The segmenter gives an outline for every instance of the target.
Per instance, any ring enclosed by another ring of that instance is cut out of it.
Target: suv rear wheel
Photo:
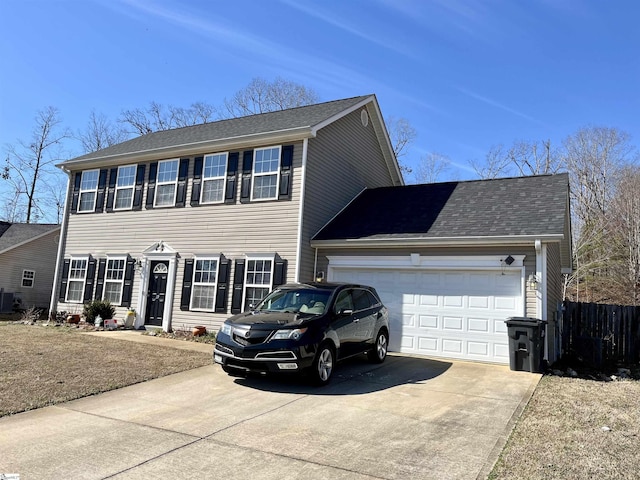
[[[385,359],[387,354],[388,348],[388,335],[385,330],[381,329],[378,333],[376,339],[374,347],[368,352],[368,357],[371,362],[378,363],[382,363]]]

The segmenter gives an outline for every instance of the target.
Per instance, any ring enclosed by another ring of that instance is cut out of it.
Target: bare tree
[[[518,174],[522,176],[552,174],[560,171],[561,166],[558,154],[552,150],[550,140],[535,142],[518,141],[513,144],[506,153],[510,163],[516,167]]]
[[[59,161],[60,157],[54,154],[59,152],[55,147],[60,147],[63,140],[70,137],[69,131],[60,128],[61,121],[58,110],[53,107],[48,107],[38,113],[30,142],[19,141],[19,147],[9,146],[9,150],[2,176],[11,186],[11,199],[14,203],[14,214],[18,213],[28,223],[45,215],[46,199],[41,193],[41,187],[40,183],[45,184],[49,181],[49,177],[59,175],[53,167],[54,162]],[[22,216],[22,208],[24,208],[24,216]]]
[[[285,80],[280,77],[271,82],[263,78],[258,77],[251,80],[248,86],[238,91],[230,98],[224,100],[221,110],[223,118],[231,118],[282,110],[316,103],[320,100],[318,94],[313,90],[297,83]]]
[[[405,173],[411,173],[411,169],[400,161],[401,157],[406,156],[408,147],[414,142],[417,135],[417,133],[415,129],[406,118],[397,118],[392,116],[385,119],[393,151],[400,165],[401,170]]]
[[[77,137],[80,141],[83,147],[84,153],[94,152],[118,143],[125,141],[129,136],[126,130],[111,123],[104,114],[98,114],[92,109],[88,123],[84,131],[79,131]]]
[[[495,179],[505,175],[511,165],[511,160],[505,152],[504,148],[501,144],[496,146],[492,146],[487,154],[484,162],[472,160],[469,164],[481,179]]]
[[[173,105],[165,106],[156,102],[151,102],[147,108],[137,108],[123,111],[120,116],[119,121],[124,124],[129,126],[132,134],[143,135],[154,132],[195,125],[214,121],[217,117],[217,109],[212,105],[202,102],[194,102],[187,108],[172,106]]]
[[[432,183],[440,181],[440,176],[450,167],[450,160],[446,155],[430,152],[421,157],[421,158],[415,173],[415,178],[418,183]]]

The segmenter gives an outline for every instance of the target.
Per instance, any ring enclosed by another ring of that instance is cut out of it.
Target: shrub
[[[88,323],[95,323],[95,318],[99,315],[103,319],[110,319],[114,317],[115,311],[115,307],[111,305],[110,301],[95,300],[90,303],[84,304],[83,314],[85,318]]]

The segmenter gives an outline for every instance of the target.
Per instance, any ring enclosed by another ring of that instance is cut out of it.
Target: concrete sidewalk
[[[150,344],[186,350],[199,351],[213,355],[213,351],[214,345],[206,343],[167,338],[152,335],[142,330],[118,330],[106,331],[92,331],[84,332],[83,334],[106,338],[111,338],[131,341],[139,343]]]
[[[0,419],[0,473],[19,473],[21,480],[70,478],[77,479],[203,478],[248,479],[467,479],[486,478],[516,421],[537,385],[541,375],[511,371],[505,366],[435,360],[394,354],[383,365],[372,365],[360,357],[339,365],[331,385],[317,389],[300,380],[236,379],[228,376],[215,364],[97,395]],[[99,335],[183,348],[211,349],[211,345],[153,337],[131,332],[94,332]]]

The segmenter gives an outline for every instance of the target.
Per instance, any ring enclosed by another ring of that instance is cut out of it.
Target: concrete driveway
[[[473,479],[486,477],[541,375],[510,371],[508,367],[475,363],[439,361],[392,354],[383,365],[373,365],[359,358],[340,365],[330,386],[318,389],[298,380],[277,381],[259,378],[241,379],[229,377],[215,364],[95,396],[0,419],[0,473],[19,473],[20,480],[72,478],[77,479],[217,478],[230,479]]]

